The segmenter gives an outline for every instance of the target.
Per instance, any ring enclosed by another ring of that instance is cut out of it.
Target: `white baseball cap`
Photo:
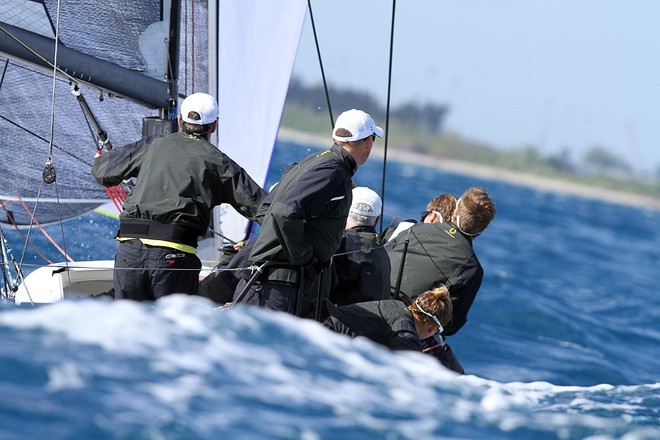
[[[350,209],[351,212],[361,215],[372,217],[377,217],[381,215],[382,207],[382,200],[376,192],[367,187],[355,187],[352,191],[352,203]],[[371,210],[358,209],[357,204],[365,204],[371,207]]]
[[[378,127],[373,120],[370,115],[360,110],[352,109],[344,112],[337,118],[333,132],[333,139],[343,142],[360,140],[364,139],[373,134],[382,138],[384,134],[382,128]],[[353,135],[348,137],[338,136],[336,133],[338,129],[344,129],[349,131]]]
[[[218,119],[218,112],[219,114],[218,104],[215,98],[205,93],[194,93],[184,99],[180,107],[182,120],[191,124],[202,125],[209,124]],[[189,112],[197,112],[202,119],[196,120],[189,118]]]

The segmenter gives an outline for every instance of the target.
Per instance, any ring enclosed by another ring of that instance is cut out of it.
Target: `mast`
[[[178,100],[178,87],[179,73],[181,30],[181,4],[180,0],[170,0],[169,21],[168,57],[168,75],[166,79],[170,86],[170,98],[171,106],[176,108]],[[171,117],[176,118],[176,110]]]
[[[163,1],[162,16],[162,20],[169,20],[168,36],[167,67],[165,79],[169,87],[169,97],[166,105],[160,106],[159,117],[147,117],[143,118],[143,127],[142,131],[143,137],[154,136],[162,136],[178,131],[177,113],[178,103],[179,55],[179,47],[181,39],[180,34],[181,27],[180,23],[181,9],[181,4],[180,0]]]

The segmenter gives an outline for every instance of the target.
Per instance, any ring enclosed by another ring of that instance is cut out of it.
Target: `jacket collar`
[[[330,150],[339,155],[346,164],[351,172],[352,176],[356,172],[357,168],[357,164],[355,160],[350,153],[340,146],[335,143]]]

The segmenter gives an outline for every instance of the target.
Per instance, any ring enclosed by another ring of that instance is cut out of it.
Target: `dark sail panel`
[[[45,224],[77,216],[109,201],[104,189],[93,180],[90,173],[97,143],[96,133],[90,126],[75,96],[71,93],[70,78],[58,74],[53,102],[53,71],[34,62],[16,58],[15,47],[1,47],[1,41],[13,39],[8,35],[11,26],[21,28],[24,34],[35,35],[35,41],[49,37],[54,50],[57,0],[0,0],[0,203],[13,214],[13,220],[20,224],[30,224],[30,213],[16,198],[25,199],[30,212],[34,210],[34,199],[40,198],[36,216],[40,223]],[[168,22],[171,7],[168,0],[115,0],[111,2],[94,0],[82,2],[61,2],[59,22],[59,48],[80,54],[81,59],[98,58],[94,67],[120,69],[107,76],[113,84],[76,81],[100,126],[106,132],[113,145],[118,146],[141,139],[143,133],[142,122],[143,117],[168,117],[168,109],[161,105],[167,98],[163,92],[173,93],[167,78],[176,76],[181,94],[208,91],[207,2],[188,0],[173,8],[172,16],[181,21],[182,40],[178,56],[169,52],[167,45],[173,32]],[[150,96],[156,101],[141,105],[145,100],[126,92],[136,81],[124,79],[123,75],[139,75],[139,79],[152,85],[156,83],[158,96]],[[43,167],[47,160],[51,134],[51,108],[54,112],[52,160],[57,173],[56,184],[46,185],[42,181]],[[11,224],[4,209],[0,209],[0,224]],[[180,75],[167,71],[178,59]],[[73,77],[82,73],[67,71]]]
[[[39,223],[46,224],[80,215],[108,201],[105,190],[92,179],[90,171],[97,145],[97,133],[92,129],[71,89],[70,79],[59,74],[54,91],[52,68],[36,67],[35,59],[24,63],[11,52],[18,48],[0,48],[12,58],[0,56],[0,201],[4,209],[0,210],[0,223],[30,225],[30,213],[34,211],[37,197],[36,218]],[[59,41],[74,53],[79,52],[85,64],[93,63],[92,68],[101,67],[101,72],[114,67],[121,73],[107,75],[110,81],[117,80],[116,89],[110,84],[99,84],[76,81],[100,126],[106,131],[111,142],[117,146],[140,139],[142,132],[142,117],[157,115],[156,111],[135,103],[132,96],[122,99],[113,91],[133,82],[122,78],[123,72],[154,83],[160,94],[159,101],[165,104],[169,91],[165,71],[167,60],[167,24],[162,21],[161,1],[157,0],[131,1],[62,2],[60,6]],[[34,36],[33,41],[45,41],[43,52],[54,51],[57,0],[48,0],[41,2],[0,0],[0,32],[10,45],[17,35],[11,35],[12,27],[23,28],[23,35]],[[48,159],[51,134],[53,139],[51,156],[57,175],[56,182],[48,186],[42,180],[44,165]],[[74,78],[81,73],[68,70]],[[51,38],[51,47],[44,38]],[[146,76],[148,72],[158,79]],[[95,62],[91,56],[103,61]]]
[[[17,196],[23,199],[61,200],[60,206],[56,203],[39,203],[36,219],[44,224],[79,215],[92,209],[108,200],[104,189],[93,180],[90,171],[96,149],[96,139],[89,127],[79,104],[68,83],[62,80],[56,81],[53,136],[52,161],[57,173],[55,184],[47,185],[42,182],[43,168],[49,156],[51,114],[52,77],[28,68],[10,63],[0,57],[1,66],[6,67],[0,91],[0,137],[1,141],[0,168],[0,198],[7,209],[13,212],[15,221],[19,224],[30,224],[30,215],[19,201],[6,201]],[[108,132],[111,140],[116,146],[137,140],[141,137],[141,116],[153,115],[153,111],[149,111],[128,101],[105,96],[100,102],[98,91],[82,88],[89,104],[100,123]],[[6,216],[4,210],[0,210],[0,223],[12,223]],[[87,201],[98,200],[94,203],[83,203],[77,200]],[[26,204],[33,210],[34,202]]]

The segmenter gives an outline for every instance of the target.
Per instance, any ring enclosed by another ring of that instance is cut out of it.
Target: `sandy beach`
[[[541,190],[573,195],[585,198],[596,199],[618,204],[656,210],[660,210],[660,199],[648,196],[602,188],[556,179],[550,178],[488,166],[434,156],[398,150],[390,147],[388,151],[388,158],[393,160],[434,167],[462,175],[478,177],[482,179],[501,181],[511,184],[529,187]],[[280,127],[278,139],[285,141],[290,141],[303,144],[324,145],[328,144],[330,138]],[[383,147],[374,149],[374,154],[383,156]]]

